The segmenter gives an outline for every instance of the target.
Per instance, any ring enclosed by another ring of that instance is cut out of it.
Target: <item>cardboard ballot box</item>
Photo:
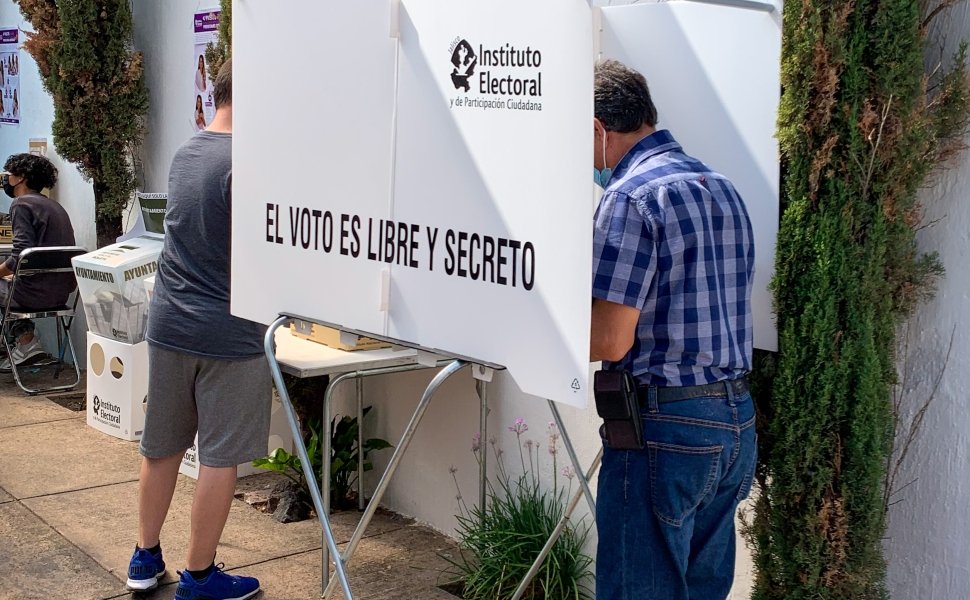
[[[74,258],[72,262],[77,280],[80,298],[84,308],[89,330],[101,336],[129,344],[137,344],[143,341],[147,324],[148,293],[144,284],[145,279],[155,274],[163,242],[160,238],[138,237],[123,242],[114,244]]]
[[[148,342],[142,342],[132,345],[120,342],[88,332],[87,341],[87,424],[104,433],[128,441],[139,441],[143,431],[147,404],[148,382]]]
[[[296,320],[290,324],[292,334],[300,338],[316,342],[339,350],[348,351],[371,350],[391,347],[391,344],[365,337],[359,337],[317,324],[301,320]],[[352,342],[356,337],[356,343],[347,343]]]
[[[274,392],[273,394],[269,435],[267,443],[267,455],[279,447],[288,452],[293,452],[293,437],[279,396]],[[200,464],[198,457],[198,436],[196,436],[192,447],[186,450],[178,472],[194,479],[198,478]],[[244,477],[261,471],[248,462],[237,466],[237,477]]]

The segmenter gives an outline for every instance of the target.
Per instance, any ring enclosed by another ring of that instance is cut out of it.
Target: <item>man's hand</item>
[[[595,362],[605,360],[617,362],[625,356],[633,345],[635,338],[637,325],[640,315],[640,310],[636,308],[594,298],[592,305],[590,361]]]

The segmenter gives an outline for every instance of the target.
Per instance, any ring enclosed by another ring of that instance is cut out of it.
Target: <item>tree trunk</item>
[[[100,248],[107,246],[116,242],[117,238],[123,233],[122,226],[122,214],[106,214],[100,209],[103,205],[104,189],[98,182],[94,182],[95,212],[97,247]]]

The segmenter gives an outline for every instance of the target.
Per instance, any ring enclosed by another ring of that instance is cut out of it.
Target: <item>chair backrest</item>
[[[50,273],[73,273],[73,267],[71,261],[74,257],[87,253],[84,248],[73,246],[57,246],[55,247],[37,247],[24,250],[20,255],[16,270],[15,277],[22,277]]]

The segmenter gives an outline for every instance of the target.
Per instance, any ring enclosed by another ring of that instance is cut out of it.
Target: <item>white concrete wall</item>
[[[919,309],[909,324],[908,358],[902,343],[900,362],[904,364],[904,420],[909,423],[918,407],[930,396],[937,380],[940,384],[916,441],[897,480],[893,506],[891,510],[886,546],[889,563],[889,582],[893,597],[948,600],[970,598],[970,493],[970,404],[967,400],[970,387],[970,321],[965,317],[970,309],[970,207],[970,153],[966,153],[936,184],[922,194],[927,222],[939,222],[921,232],[919,240],[922,251],[938,251],[947,271],[934,300]],[[941,19],[931,37],[933,49],[927,61],[938,62],[941,48],[944,56],[950,57],[962,39],[970,39],[970,5],[965,2],[955,7],[947,18]],[[952,334],[953,344],[948,363],[946,357]]]
[[[194,51],[193,16],[195,12],[219,7],[218,0],[201,1],[197,0],[133,0],[134,34],[136,48],[144,53],[146,79],[150,94],[150,109],[146,124],[147,134],[141,149],[140,189],[145,192],[167,192],[169,167],[176,150],[195,133],[192,118]]]

